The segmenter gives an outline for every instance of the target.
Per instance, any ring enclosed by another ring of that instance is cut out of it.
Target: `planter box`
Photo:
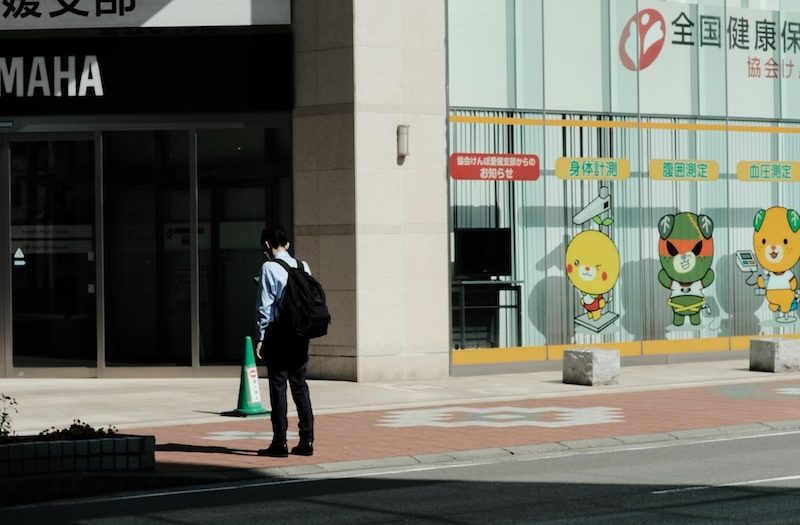
[[[53,441],[24,441],[0,444],[0,477],[72,472],[101,471],[141,471],[155,469],[155,436],[140,436],[114,435],[116,436],[96,439]]]

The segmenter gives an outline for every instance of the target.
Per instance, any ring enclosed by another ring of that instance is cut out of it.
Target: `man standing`
[[[288,426],[286,388],[288,380],[298,415],[299,444],[291,449],[292,454],[307,456],[313,455],[313,432],[314,420],[307,381],[308,339],[296,336],[289,326],[280,322],[280,306],[289,278],[287,270],[276,260],[282,260],[291,267],[297,268],[299,263],[288,252],[290,243],[285,232],[278,228],[267,228],[261,234],[261,245],[268,260],[262,265],[259,282],[259,291],[256,307],[256,354],[259,359],[263,358],[267,365],[273,433],[272,441],[268,448],[259,450],[258,456],[288,457],[286,435]],[[311,273],[308,265],[303,262],[305,271]]]

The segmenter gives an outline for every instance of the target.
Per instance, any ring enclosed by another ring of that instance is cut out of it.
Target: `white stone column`
[[[355,158],[358,346],[358,380],[406,380],[446,377],[449,371],[449,314],[447,193],[445,1],[441,0],[354,0]],[[397,156],[397,125],[409,125],[409,155],[401,161]]]
[[[326,289],[333,319],[329,335],[311,343],[310,373],[313,377],[365,381],[391,381],[447,377],[449,369],[449,306],[447,200],[445,0],[295,0],[293,5],[296,76],[296,108],[293,117],[295,238],[296,252],[310,263]],[[401,123],[410,127],[410,154],[400,164],[396,149],[396,129]]]

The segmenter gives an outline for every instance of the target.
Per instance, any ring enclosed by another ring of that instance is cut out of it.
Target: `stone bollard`
[[[750,371],[782,372],[800,371],[800,340],[790,339],[778,339],[780,338],[768,339],[751,339],[749,355],[750,359]]]
[[[607,349],[581,348],[565,351],[563,357],[562,383],[586,385],[604,385],[619,384],[620,355],[618,350]]]

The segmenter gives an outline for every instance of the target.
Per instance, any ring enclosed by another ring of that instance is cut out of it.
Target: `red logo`
[[[619,55],[624,66],[631,71],[643,70],[653,63],[660,53],[662,49],[666,35],[666,27],[664,19],[660,12],[654,9],[643,9],[636,14],[626,23],[619,42]],[[636,38],[638,34],[638,43]]]

